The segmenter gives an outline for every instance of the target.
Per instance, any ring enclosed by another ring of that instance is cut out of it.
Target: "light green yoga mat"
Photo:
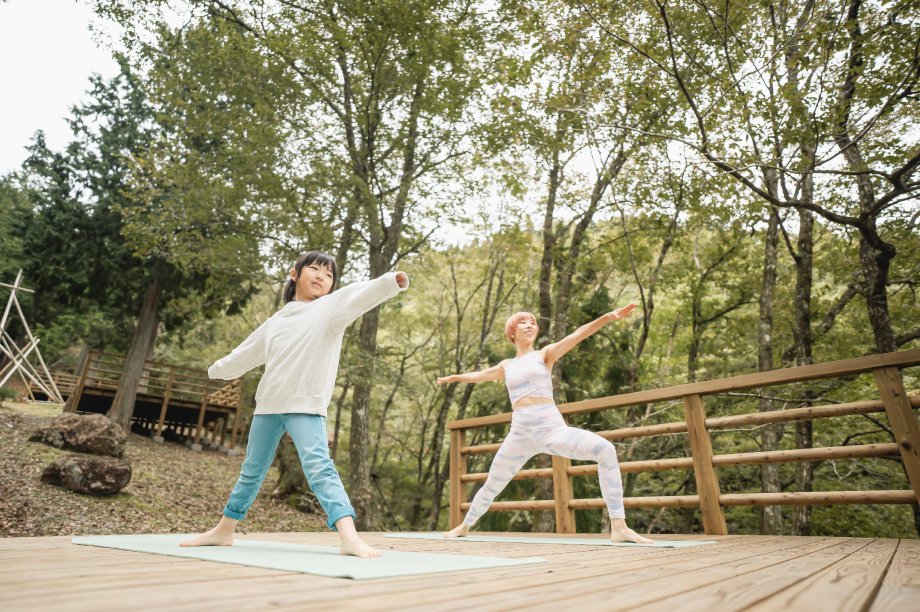
[[[383,551],[380,558],[365,559],[340,555],[337,547],[318,546],[237,539],[232,546],[200,547],[181,548],[178,543],[193,536],[178,534],[156,535],[94,536],[72,538],[72,542],[76,544],[242,565],[277,570],[306,573],[330,577],[350,578],[358,580],[494,568],[545,563],[545,559],[537,557],[514,558],[483,557],[395,551]]]
[[[626,542],[615,543],[602,539],[576,538],[542,538],[494,536],[484,536],[472,535],[465,537],[448,539],[443,537],[440,533],[388,533],[384,536],[390,538],[436,540],[454,542],[464,542],[521,543],[538,544],[606,546],[638,547],[659,548],[674,548],[694,546],[717,543],[713,541],[674,541],[656,540],[650,544],[645,544]]]

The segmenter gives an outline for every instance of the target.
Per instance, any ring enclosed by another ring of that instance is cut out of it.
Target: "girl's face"
[[[294,269],[291,270],[291,278],[296,282],[295,301],[312,301],[329,293],[333,284],[333,273],[331,269],[314,262],[303,267],[298,280]]]
[[[515,329],[513,336],[514,345],[525,347],[531,345],[536,338],[538,332],[538,328],[534,320],[528,317],[524,317],[518,324]]]

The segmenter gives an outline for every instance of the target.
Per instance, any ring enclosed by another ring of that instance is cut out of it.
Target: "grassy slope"
[[[141,436],[130,434],[125,455],[132,465],[133,475],[130,484],[117,495],[101,498],[83,495],[40,482],[41,471],[55,459],[69,453],[27,440],[31,432],[60,412],[60,407],[8,403],[0,409],[0,537],[26,536],[140,533],[189,533],[207,530],[216,523],[239,472],[242,456],[231,457],[213,452],[195,452],[174,443],[156,444]],[[240,532],[315,531],[325,529],[325,516],[307,515],[267,496],[278,475],[273,467],[247,518],[240,525]]]

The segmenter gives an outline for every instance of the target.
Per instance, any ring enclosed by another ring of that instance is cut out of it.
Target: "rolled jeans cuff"
[[[223,511],[223,515],[229,518],[234,519],[239,521],[244,519],[246,515],[246,512],[239,513],[229,509],[229,507],[225,507]]]
[[[335,523],[342,518],[349,516],[355,519],[356,515],[353,508],[343,508],[338,511],[332,514],[327,517],[327,527],[337,532],[337,528],[335,527]]]

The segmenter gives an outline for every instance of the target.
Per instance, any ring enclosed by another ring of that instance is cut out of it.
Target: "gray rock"
[[[100,414],[80,415],[72,413],[62,413],[47,425],[40,428],[31,435],[30,441],[44,443],[59,449],[105,456],[119,457],[123,455],[127,439],[127,435],[122,427]]]
[[[72,491],[95,496],[111,495],[118,492],[126,486],[131,480],[132,472],[130,464],[124,459],[86,455],[72,455],[56,460],[43,471],[41,478],[42,482],[58,485]]]

